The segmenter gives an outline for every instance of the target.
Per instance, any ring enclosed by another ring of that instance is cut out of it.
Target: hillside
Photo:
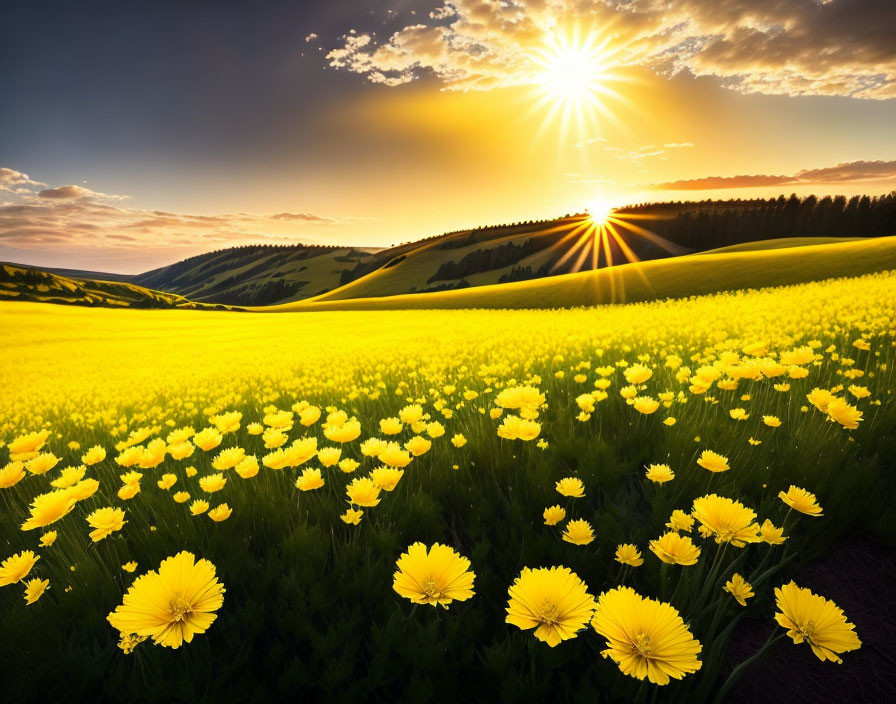
[[[0,300],[26,301],[126,308],[148,308],[229,309],[225,306],[197,304],[179,295],[157,291],[130,283],[88,280],[71,278],[36,269],[9,264],[0,264]]]
[[[347,280],[345,272],[353,270],[371,257],[371,251],[357,248],[295,245],[291,246],[248,246],[228,249],[195,256],[172,265],[149,271],[132,277],[131,281],[139,285],[179,294],[196,301],[237,305],[265,305],[315,296],[338,287]]]
[[[305,301],[263,309],[270,311],[290,311],[455,308],[555,308],[676,298],[730,290],[786,285],[837,277],[853,276],[896,268],[896,236],[844,242],[732,252],[696,254],[533,280],[454,291],[375,298]]]

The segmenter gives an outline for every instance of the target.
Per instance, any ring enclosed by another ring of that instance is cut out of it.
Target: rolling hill
[[[853,276],[896,268],[896,236],[871,239],[729,252],[695,254],[526,281],[443,292],[365,298],[301,301],[262,309],[266,311],[289,311],[470,308],[556,308],[677,298],[723,291],[786,285],[837,277]]]
[[[154,290],[130,283],[70,278],[38,269],[0,263],[0,300],[26,301],[126,308],[171,308],[228,310],[229,306],[195,303],[179,295]]]

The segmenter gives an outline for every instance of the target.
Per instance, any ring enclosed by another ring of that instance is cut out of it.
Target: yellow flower
[[[858,428],[858,424],[863,420],[863,412],[858,410],[856,407],[849,404],[844,400],[840,398],[834,398],[828,403],[826,411],[829,418],[837,422],[847,429],[854,429]]]
[[[197,499],[192,502],[190,506],[190,510],[191,514],[195,516],[200,515],[206,512],[209,508],[209,504],[206,500]]]
[[[590,524],[583,519],[569,521],[563,534],[562,539],[567,542],[577,545],[586,545],[591,543],[594,539],[594,533]]]
[[[850,385],[848,388],[849,391],[858,401],[871,395],[870,391],[866,387],[862,386],[854,385]]]
[[[207,451],[216,448],[221,444],[223,437],[217,428],[213,427],[208,427],[197,433],[192,437],[192,442],[203,451]]]
[[[52,453],[42,453],[27,461],[25,465],[26,469],[31,473],[37,475],[44,474],[58,464],[58,462],[61,460]]]
[[[738,573],[734,573],[729,581],[724,585],[723,590],[729,592],[740,605],[746,606],[746,599],[753,597],[754,593],[751,585]]]
[[[12,461],[0,470],[0,488],[5,489],[13,486],[25,477],[24,463],[20,461]]]
[[[329,447],[325,448],[318,449],[317,455],[318,459],[324,467],[329,467],[335,465],[339,460],[341,455],[342,449],[338,447]]]
[[[675,608],[667,603],[643,597],[629,587],[618,587],[600,594],[591,623],[595,631],[606,638],[607,649],[601,654],[611,659],[618,665],[622,673],[641,680],[647,679],[656,685],[667,685],[671,678],[680,679],[699,670],[703,664],[697,657],[702,649],[700,642],[695,639]]]
[[[543,516],[545,525],[552,526],[562,521],[566,516],[566,510],[557,505],[546,508],[544,511]]]
[[[384,465],[400,468],[405,468],[412,460],[410,453],[404,450],[395,442],[391,442],[380,448],[377,457]]]
[[[198,472],[198,471],[195,467],[191,466],[187,466],[185,469],[185,474],[186,472],[187,477],[194,477]]]
[[[321,415],[321,409],[316,406],[308,406],[299,412],[300,422],[302,425],[307,427],[312,425],[318,421]]]
[[[815,388],[807,395],[807,399],[819,410],[826,413],[829,404],[835,397],[827,390],[819,388]]]
[[[382,466],[375,469],[371,472],[370,477],[379,488],[387,492],[392,491],[403,476],[404,470]]]
[[[264,426],[260,423],[254,422],[247,425],[246,428],[247,434],[255,436],[256,435],[261,435],[264,431]]]
[[[593,597],[587,591],[587,587],[579,577],[568,568],[561,567],[535,569],[525,568],[508,589],[509,597],[506,622],[525,630],[534,629],[535,637],[553,647],[563,641],[576,637],[577,633],[590,621],[595,604]]]
[[[572,477],[568,477],[560,480],[554,485],[557,492],[564,496],[576,498],[581,498],[585,496],[584,485],[580,479]]]
[[[251,478],[257,475],[259,470],[259,466],[257,458],[253,455],[248,455],[241,460],[234,468],[235,471],[241,478],[246,479]]]
[[[124,510],[119,508],[106,507],[97,509],[87,516],[87,522],[94,530],[90,532],[89,536],[93,542],[97,542],[115,532],[121,530],[125,522],[124,518],[125,514]]]
[[[226,476],[219,474],[212,474],[200,478],[199,482],[201,489],[207,493],[213,493],[223,489],[226,484],[227,480]]]
[[[234,432],[240,428],[240,424],[242,417],[242,413],[237,411],[233,411],[212,416],[209,420],[217,429],[220,433],[225,434]]]
[[[119,490],[117,494],[120,499],[125,500],[131,499],[139,493],[141,489],[138,482],[124,484]]]
[[[229,518],[232,514],[232,510],[227,503],[224,503],[207,512],[209,518],[216,522],[221,522]]]
[[[775,615],[775,620],[783,627],[788,629],[787,634],[796,644],[807,642],[816,656],[822,661],[829,660],[841,664],[840,653],[856,650],[861,647],[861,642],[855,632],[855,625],[848,622],[842,610],[833,602],[813,593],[809,589],[801,588],[792,582],[775,589],[776,604],[779,610]]]
[[[225,471],[238,465],[245,457],[245,450],[239,446],[222,450],[214,459],[212,463],[213,468],[220,471]]]
[[[666,464],[651,464],[647,469],[645,475],[647,479],[655,483],[661,484],[673,480],[675,475],[672,469]]]
[[[51,486],[58,488],[67,488],[77,483],[82,479],[86,472],[86,467],[83,466],[79,467],[67,467],[62,470],[59,477],[51,482]]]
[[[778,417],[765,415],[762,418],[764,424],[770,427],[776,428],[781,426],[781,421]]]
[[[61,489],[40,495],[34,498],[31,505],[29,518],[22,524],[21,529],[25,531],[49,525],[67,515],[74,507],[77,500],[70,489]]]
[[[224,587],[217,580],[214,565],[203,559],[197,562],[191,553],[184,551],[163,561],[158,571],[151,571],[137,578],[124,596],[123,601],[108,617],[109,623],[123,635],[150,636],[155,644],[177,649],[184,642],[190,643],[194,636],[205,632],[215,620],[217,611],[223,604]]]
[[[346,488],[346,492],[349,498],[349,503],[357,506],[366,507],[373,507],[379,504],[380,500],[379,496],[380,492],[380,488],[368,477],[358,478],[353,480]]]
[[[324,434],[326,438],[334,442],[345,443],[356,439],[361,434],[361,424],[354,418],[340,425],[332,425],[328,423],[324,425]]]
[[[709,471],[716,473],[726,471],[730,469],[728,458],[709,450],[704,450],[696,463]]]
[[[34,578],[26,582],[24,596],[26,605],[30,605],[36,602],[49,587],[49,580],[47,579],[42,580],[38,578]]]
[[[414,603],[446,606],[453,601],[466,601],[474,595],[473,586],[475,575],[470,569],[470,561],[448,546],[435,543],[429,550],[423,542],[416,542],[410,546],[406,552],[399,557],[396,564],[397,570],[393,576],[393,589],[399,594]]]
[[[351,458],[343,458],[338,464],[339,469],[346,474],[354,472],[360,465],[359,462]]]
[[[743,547],[746,543],[759,542],[759,525],[755,523],[756,513],[739,502],[713,494],[694,499],[692,514],[715,539],[717,543],[729,543],[736,547]]]
[[[782,491],[778,494],[779,498],[786,504],[798,512],[814,517],[823,517],[822,508],[817,502],[815,495],[801,488],[791,485],[786,493]]]
[[[81,457],[81,461],[84,465],[91,466],[103,461],[106,457],[106,450],[101,446],[97,445],[92,447]]]
[[[190,499],[190,493],[185,491],[181,491],[174,494],[173,497],[174,501],[178,503],[184,503]]]
[[[26,434],[19,436],[9,443],[8,448],[10,455],[10,460],[15,461],[27,461],[36,456],[38,451],[42,448],[50,434],[49,430],[44,429],[40,431]]]
[[[192,456],[196,447],[188,440],[181,443],[169,445],[167,449],[168,453],[174,460],[179,460]]]
[[[41,547],[50,547],[55,541],[57,537],[57,531],[48,531],[42,535],[39,542]]]
[[[456,448],[460,448],[467,444],[467,440],[463,434],[456,434],[451,438],[451,442]]]
[[[649,541],[649,549],[664,562],[670,564],[691,565],[696,564],[701,551],[699,547],[695,546],[690,537],[681,535],[674,531],[669,531],[656,540]]]
[[[137,569],[138,563],[135,561],[130,561],[122,565],[122,569],[127,572],[132,573]]]
[[[506,415],[503,420],[497,431],[498,436],[504,439],[530,441],[538,437],[542,426],[534,420],[526,419],[513,415]]]
[[[626,380],[629,384],[639,385],[644,383],[651,378],[653,371],[644,365],[636,363],[625,369],[623,373]]]
[[[422,406],[418,404],[408,405],[399,412],[399,417],[402,422],[410,425],[422,420],[424,413]]]
[[[296,481],[295,486],[302,491],[309,491],[318,489],[324,486],[325,482],[321,475],[321,470],[317,468],[306,468]]]
[[[621,544],[617,547],[615,560],[621,564],[630,566],[637,567],[643,564],[643,558],[641,557],[641,553],[635,545],[631,544]]]
[[[171,473],[165,473],[162,477],[157,483],[160,489],[167,490],[171,488],[175,484],[177,480],[177,476]]]
[[[659,407],[659,401],[651,397],[639,396],[634,399],[632,404],[635,409],[636,410],[643,414],[653,414]]]
[[[381,432],[386,435],[395,435],[401,433],[403,425],[400,419],[396,417],[391,417],[380,420],[379,424]]]
[[[760,536],[761,540],[768,544],[773,545],[781,544],[788,538],[783,535],[783,528],[775,527],[769,519],[766,519],[761,526],[760,531]]]
[[[666,525],[669,528],[675,531],[681,531],[690,533],[693,527],[694,519],[691,515],[679,509],[675,509],[671,515],[670,520]]]
[[[413,437],[403,445],[413,456],[419,456],[427,452],[431,447],[431,441],[418,435]]]
[[[36,556],[34,552],[29,550],[14,555],[4,560],[0,565],[0,586],[4,586],[20,582],[30,571],[40,556]]]
[[[345,524],[358,525],[360,522],[364,512],[360,510],[350,508],[340,515],[340,518]]]
[[[99,481],[95,479],[90,478],[88,479],[83,479],[68,489],[69,493],[74,497],[76,501],[81,501],[93,495],[99,488]]]
[[[748,420],[750,414],[747,413],[745,409],[740,408],[736,408],[729,411],[729,414],[732,419],[740,421]]]

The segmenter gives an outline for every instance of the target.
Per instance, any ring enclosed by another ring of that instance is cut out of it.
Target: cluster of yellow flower
[[[896,310],[895,277],[888,274],[766,292],[740,292],[693,300],[591,310],[344,313],[262,316],[181,312],[136,322],[128,311],[63,311],[56,342],[36,338],[12,348],[0,375],[0,452],[0,488],[12,509],[1,518],[25,532],[53,527],[69,540],[127,545],[128,533],[151,522],[161,504],[210,532],[265,491],[284,490],[298,502],[325,502],[337,530],[357,535],[365,515],[385,500],[402,503],[400,485],[423,466],[431,471],[468,469],[473,451],[494,457],[503,450],[547,457],[554,440],[648,430],[657,438],[686,438],[696,453],[660,454],[635,483],[642,499],[676,487],[682,476],[736,474],[752,447],[790,432],[826,432],[839,443],[848,444],[891,393]],[[780,526],[713,484],[717,493],[690,494],[651,541],[611,543],[622,572],[619,583],[595,597],[569,567],[523,568],[509,589],[506,620],[554,647],[590,623],[623,673],[661,685],[699,670],[702,645],[691,633],[690,617],[723,591],[743,606],[761,584],[724,566],[724,549],[785,543],[786,517]],[[108,620],[120,633],[122,651],[130,652],[145,640],[175,648],[209,628],[224,600],[214,565],[183,550],[136,579]],[[447,605],[474,596],[471,562],[447,545],[415,543],[398,560],[393,589],[416,604]],[[830,659],[860,646],[852,626],[834,605],[791,583],[776,589],[777,619],[795,642],[808,642],[819,657]],[[531,507],[562,543],[584,547],[602,538],[579,508],[596,487],[559,468],[550,481],[563,503]],[[691,591],[687,612],[626,587],[624,577],[643,564],[642,547],[671,569],[699,564],[706,549],[716,550],[707,586],[690,584],[686,569],[680,570],[681,593]],[[24,582],[41,557],[23,549],[1,562],[0,586]],[[795,486],[781,487],[780,500],[799,515],[822,516],[814,495]],[[50,586],[47,577],[25,581],[25,601],[33,605]],[[22,548],[49,549],[58,537],[50,528]],[[143,555],[125,554],[114,563],[133,573]],[[206,336],[201,350],[179,338],[188,333]],[[59,523],[70,514],[81,515],[87,529]],[[109,327],[114,331],[92,342],[90,326]],[[324,337],[295,354],[294,340],[313,340]],[[709,450],[698,434],[717,429]]]

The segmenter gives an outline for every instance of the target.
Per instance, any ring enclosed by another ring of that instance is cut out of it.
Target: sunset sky
[[[561,215],[600,203],[616,205],[652,200],[754,197],[784,194],[877,194],[896,189],[896,4],[891,0],[432,0],[308,2],[44,2],[5,7],[0,39],[0,260],[135,274],[197,253],[239,244],[296,242],[384,246],[471,226]]]

